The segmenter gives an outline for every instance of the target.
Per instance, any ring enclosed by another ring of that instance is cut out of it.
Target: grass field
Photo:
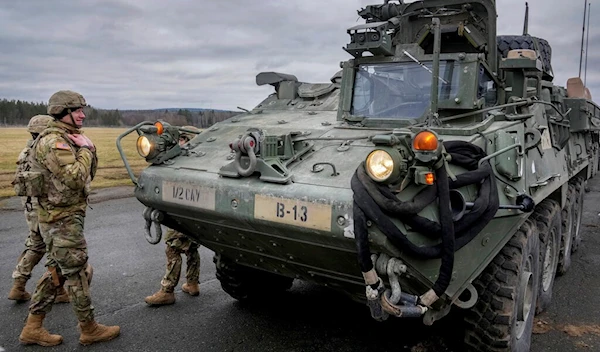
[[[127,129],[121,128],[83,128],[84,132],[94,143],[97,149],[99,164],[96,176],[92,183],[92,189],[103,188],[115,186],[133,186],[116,147],[116,138]],[[15,195],[11,183],[14,177],[17,158],[30,136],[24,127],[2,128],[2,138],[0,138],[0,198]],[[122,144],[126,156],[136,175],[148,165],[145,160],[138,155],[135,144],[138,134],[134,132],[123,139]]]

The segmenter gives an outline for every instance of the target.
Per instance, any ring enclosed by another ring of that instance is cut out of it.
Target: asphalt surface
[[[11,274],[26,237],[26,224],[17,198],[0,200],[0,351],[168,351],[196,350],[203,351],[402,351],[424,352],[429,351],[461,351],[460,343],[462,334],[459,313],[444,319],[431,327],[423,327],[419,320],[391,319],[384,323],[375,322],[370,317],[366,307],[326,288],[296,281],[290,291],[279,300],[252,304],[241,304],[222,291],[215,274],[211,251],[201,248],[201,294],[197,297],[191,297],[182,292],[179,285],[176,291],[177,301],[174,305],[156,308],[147,307],[142,299],[157,290],[164,271],[165,259],[163,242],[152,247],[143,237],[142,205],[131,195],[132,187],[97,191],[91,198],[92,207],[87,214],[85,229],[91,263],[95,269],[92,287],[92,297],[97,320],[101,323],[121,325],[121,336],[112,341],[85,347],[78,344],[77,322],[69,304],[56,305],[44,323],[49,332],[63,334],[64,343],[58,347],[21,346],[17,339],[26,317],[28,304],[18,304],[5,298],[12,284]],[[600,180],[591,180],[589,184],[591,191],[585,195],[585,211],[582,222],[583,240],[581,248],[574,256],[570,272],[556,279],[553,302],[548,311],[537,318],[532,351],[566,352],[571,351],[600,351],[600,243],[599,228]],[[44,270],[40,263],[36,268],[26,288],[31,292]]]

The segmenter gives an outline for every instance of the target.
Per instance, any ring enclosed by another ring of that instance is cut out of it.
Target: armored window
[[[485,106],[492,106],[496,104],[497,100],[497,90],[495,81],[491,77],[482,64],[479,67],[478,93],[478,98],[485,98]]]
[[[420,118],[430,107],[433,76],[432,75],[432,65],[429,61],[422,66],[413,62],[373,64],[360,65],[355,77],[352,107],[352,115],[368,117],[385,118],[414,119]],[[453,61],[441,61],[438,90],[439,100],[446,100],[453,99],[458,94],[460,86],[459,81],[460,67]]]

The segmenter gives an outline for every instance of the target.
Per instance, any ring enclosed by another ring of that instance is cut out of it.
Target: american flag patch
[[[62,142],[57,142],[56,145],[56,149],[69,150],[71,150],[70,146],[66,143]]]

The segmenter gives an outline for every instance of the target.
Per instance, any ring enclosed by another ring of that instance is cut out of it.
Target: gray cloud
[[[339,62],[350,57],[342,48],[348,41],[347,28],[360,22],[356,10],[367,4],[379,2],[363,0],[292,1],[268,0],[247,2],[239,0],[217,1],[106,0],[59,1],[31,0],[0,3],[0,97],[44,102],[57,89],[80,90],[94,106],[103,108],[138,109],[169,107],[201,107],[233,110],[238,106],[252,108],[271,92],[271,87],[255,86],[255,75],[261,71],[275,70],[296,75],[302,81],[327,82],[339,68]],[[583,4],[554,0],[530,0],[530,33],[548,40],[553,48],[553,65],[556,83],[564,85],[568,77],[578,76]],[[498,34],[519,34],[522,30],[524,0],[498,0]],[[600,74],[597,69],[600,62],[600,28],[592,28],[589,47],[587,80],[591,90],[600,96]],[[592,6],[592,24],[599,20],[600,8]]]

